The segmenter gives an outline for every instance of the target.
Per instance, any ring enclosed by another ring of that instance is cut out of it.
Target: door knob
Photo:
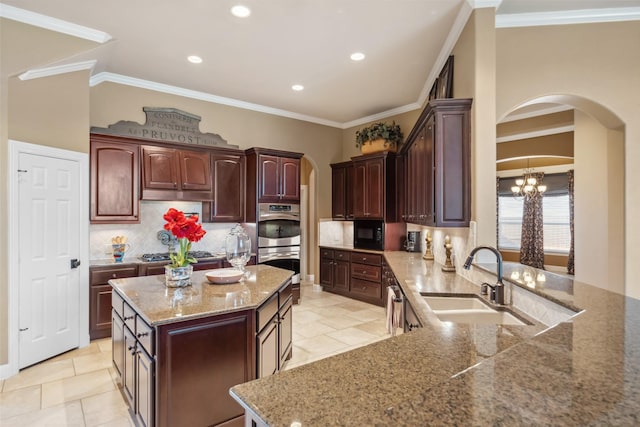
[[[81,261],[78,259],[71,259],[70,262],[70,268],[73,269],[77,268],[81,265]]]

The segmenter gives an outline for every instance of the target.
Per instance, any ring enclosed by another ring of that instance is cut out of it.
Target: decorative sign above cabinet
[[[189,113],[173,108],[165,108],[143,107],[146,117],[146,121],[144,125],[131,121],[120,121],[105,128],[92,127],[90,132],[95,133],[166,142],[233,148],[238,148],[238,146],[229,144],[220,135],[212,133],[203,133],[199,130],[200,116]]]

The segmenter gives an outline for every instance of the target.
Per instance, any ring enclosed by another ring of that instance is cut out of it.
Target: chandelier
[[[525,168],[523,172],[523,177],[515,179],[515,185],[510,188],[514,196],[519,196],[521,197],[530,194],[534,194],[538,193],[542,195],[547,189],[547,186],[542,184],[542,180],[538,181],[532,168]]]

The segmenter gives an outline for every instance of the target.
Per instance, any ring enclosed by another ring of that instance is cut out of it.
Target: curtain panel
[[[567,269],[567,273],[573,275],[575,274],[574,259],[574,170],[570,170],[567,172],[568,182],[569,201],[570,217],[570,246],[568,258]]]
[[[544,245],[543,222],[543,212],[542,195],[537,192],[533,194],[528,194],[524,196],[522,225],[520,257],[520,263],[540,269],[544,269]],[[533,174],[540,182],[544,174]]]

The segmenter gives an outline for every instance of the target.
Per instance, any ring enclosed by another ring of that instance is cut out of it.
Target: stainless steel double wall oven
[[[297,284],[300,280],[300,204],[293,204],[259,203],[258,232],[258,262],[294,271],[293,283]]]

